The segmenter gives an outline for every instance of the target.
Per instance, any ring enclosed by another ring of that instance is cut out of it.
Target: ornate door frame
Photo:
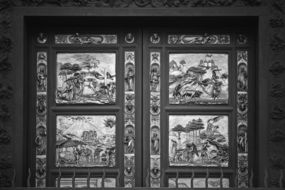
[[[66,8],[64,12],[59,8],[52,8],[52,12],[50,8],[15,8],[14,11],[13,17],[15,24],[14,38],[15,40],[15,47],[12,52],[16,56],[13,56],[12,61],[18,64],[15,71],[17,77],[16,82],[16,105],[18,108],[16,111],[17,118],[16,123],[17,138],[15,144],[15,155],[14,164],[15,162],[17,176],[16,181],[20,187],[24,184],[27,168],[25,168],[25,146],[23,142],[25,141],[25,127],[26,123],[25,114],[25,110],[27,105],[25,102],[26,95],[24,87],[25,87],[26,76],[24,67],[26,58],[25,51],[25,33],[28,21],[32,20],[36,20],[42,16],[55,16],[69,18],[67,17],[82,16],[97,16],[101,17],[106,16],[128,16],[134,19],[139,19],[139,16],[172,17],[172,19],[178,19],[183,17],[194,18],[201,16],[202,17],[225,16],[223,17],[231,16],[240,17],[240,19],[245,19],[244,16],[254,19],[257,25],[258,35],[258,59],[257,61],[259,66],[257,71],[258,83],[258,100],[257,104],[260,109],[258,109],[257,117],[258,133],[258,149],[261,150],[266,147],[266,143],[264,140],[266,136],[266,129],[268,122],[268,109],[264,102],[267,102],[267,87],[266,76],[266,63],[269,57],[265,57],[267,48],[263,40],[267,38],[266,24],[264,24],[267,17],[267,12],[261,9],[249,8],[236,8],[232,10],[223,11],[219,8],[207,9],[194,9],[190,11],[189,9],[183,8],[172,10],[170,13],[168,9],[97,9],[94,12],[94,8]],[[264,151],[257,151],[258,165],[259,170],[258,175],[260,180],[264,174],[264,170],[266,161],[266,156]],[[262,181],[258,181],[257,184],[262,184]],[[24,146],[19,146],[20,143]]]

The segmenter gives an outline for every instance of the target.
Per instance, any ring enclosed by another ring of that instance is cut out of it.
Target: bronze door
[[[248,186],[248,168],[252,167],[248,155],[248,149],[254,146],[248,143],[249,136],[253,142],[252,130],[247,130],[247,125],[253,125],[254,120],[249,120],[247,115],[253,111],[254,105],[248,106],[249,94],[253,94],[250,89],[254,80],[253,67],[254,59],[253,52],[253,38],[251,32],[240,30],[215,30],[196,26],[195,30],[183,27],[176,28],[164,27],[119,27],[115,30],[109,27],[80,27],[53,27],[45,28],[34,28],[29,34],[30,47],[29,52],[31,65],[28,70],[30,92],[29,125],[30,148],[28,152],[32,161],[28,167],[34,175],[33,185],[38,186],[85,187],[124,187],[146,186],[157,187],[161,186],[178,187],[209,187]]]

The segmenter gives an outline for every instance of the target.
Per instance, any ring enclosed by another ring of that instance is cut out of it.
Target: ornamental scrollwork
[[[10,62],[9,61],[8,57],[8,53],[5,53],[1,54],[0,52],[0,72],[10,71],[12,68],[12,66]]]
[[[274,34],[270,44],[272,50],[277,52],[285,49],[285,41],[283,37],[280,37],[282,36],[278,34]]]
[[[279,28],[284,27],[285,23],[284,24],[284,19],[280,18],[282,17],[277,17],[275,18],[271,18],[269,22],[270,22],[270,26],[273,28]]]
[[[12,86],[5,84],[1,82],[0,83],[0,99],[9,99],[11,98],[13,94],[13,90]]]
[[[279,143],[280,142],[285,141],[285,133],[280,129],[276,129],[272,131],[270,135],[270,138],[269,138],[271,142],[275,142]]]
[[[273,62],[269,69],[269,70],[273,75],[277,77],[278,76],[284,72],[285,71],[285,67],[279,62],[281,61],[277,61]]]
[[[281,84],[276,84],[272,86],[271,93],[271,97],[278,98],[284,97],[285,95],[285,88],[283,88]]]
[[[8,161],[8,158],[4,158],[6,157],[0,159],[0,168],[1,170],[13,168],[11,167],[13,166],[10,161]]]
[[[271,118],[275,120],[280,120],[285,119],[285,113],[284,109],[280,107],[277,105],[273,108],[273,111],[271,113]]]
[[[0,144],[9,144],[11,140],[11,138],[9,134],[8,135],[8,131],[2,128],[0,128]]]
[[[0,3],[0,11],[5,10],[3,9],[7,9],[13,6],[14,6],[14,4],[13,0],[1,0]]]
[[[11,118],[10,112],[7,105],[3,104],[0,106],[0,120],[2,121],[6,121]]]

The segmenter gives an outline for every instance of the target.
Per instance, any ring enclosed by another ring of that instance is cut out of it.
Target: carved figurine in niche
[[[126,125],[125,136],[126,136],[125,139],[125,152],[129,154],[132,153],[134,153],[135,147],[135,140],[134,127],[132,125],[128,125],[127,127]]]
[[[36,174],[35,174],[37,179],[44,179],[46,176],[46,159],[44,158],[37,158],[36,161]]]
[[[160,75],[159,70],[159,64],[158,64],[155,63],[151,65],[151,72],[150,70],[151,74],[150,72],[151,77],[150,75],[151,79],[150,77],[151,88],[151,91],[156,92],[160,89],[158,87],[159,83],[159,79]]]
[[[248,79],[247,67],[246,63],[242,62],[238,64],[238,81],[237,88],[238,86],[238,91],[247,91]]]
[[[152,178],[159,178],[161,173],[160,168],[160,157],[158,156],[152,156],[151,159],[151,170],[150,174]]]
[[[46,52],[38,52],[38,53],[37,57],[38,55],[37,59],[40,61],[45,61],[46,63],[47,57]]]
[[[154,126],[152,130],[151,143],[151,154],[155,155],[159,154],[160,150],[160,140],[158,132],[159,134],[159,130],[157,126],[155,126],[155,128]]]
[[[43,63],[39,63],[37,67],[37,91],[39,92],[43,92],[47,91],[47,79],[46,81],[47,73],[47,65]]]
[[[246,124],[243,123],[239,125],[238,128],[238,153],[244,153],[248,152],[248,148],[247,135],[247,128]]]
[[[47,142],[47,137],[46,130],[45,126],[44,126],[40,124],[37,128],[37,137],[35,138],[35,142],[37,147],[36,150],[36,154],[39,155],[44,155],[46,154]]]
[[[134,86],[135,74],[135,69],[133,64],[131,63],[127,63],[126,68],[126,73],[125,80],[127,85],[127,89],[125,90],[130,91],[134,91],[134,88],[135,84]]]
[[[46,105],[46,96],[44,95],[38,95],[37,98],[37,114],[40,115],[45,115],[47,110]]]
[[[239,177],[238,182],[239,182],[238,187],[248,187],[248,163],[247,154],[243,154],[238,156],[238,179]]]
[[[151,35],[150,39],[151,43],[156,44],[160,42],[160,38],[158,34],[157,33],[153,33],[155,34]]]
[[[151,110],[150,110],[152,115],[158,115],[160,112],[159,100],[159,96],[155,95],[151,96]]]

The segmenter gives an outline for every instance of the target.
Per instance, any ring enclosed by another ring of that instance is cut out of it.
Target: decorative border
[[[77,33],[75,34],[59,34],[55,35],[55,44],[81,44],[79,45],[88,44],[117,44],[117,35],[113,35],[93,34],[84,34],[82,35]]]
[[[203,45],[207,44],[216,45],[228,45],[231,43],[230,36],[231,35],[207,35],[209,34],[201,35],[188,35],[190,34],[184,35],[186,34],[179,35],[175,34],[177,35],[172,34],[174,35],[168,35],[168,44],[175,45]]]
[[[160,82],[160,67],[161,61],[160,52],[150,52],[150,187],[160,187],[160,178],[161,174],[160,159],[160,151],[161,147],[160,142],[161,142],[160,137]]]
[[[36,87],[37,91],[36,110],[36,136],[35,140],[36,150],[36,159],[35,186],[38,187],[45,187],[46,185],[46,169],[47,141],[47,75],[47,52],[45,51],[40,51],[38,52],[37,53],[37,78]]]
[[[125,104],[124,125],[124,186],[127,187],[134,187],[135,185],[135,52],[133,51],[125,51],[124,53],[125,73],[125,80],[124,93],[125,91],[124,100]]]
[[[237,53],[237,153],[238,157],[237,170],[237,186],[240,188],[244,188],[249,186],[249,182],[248,161],[248,124],[248,51],[238,50]]]

